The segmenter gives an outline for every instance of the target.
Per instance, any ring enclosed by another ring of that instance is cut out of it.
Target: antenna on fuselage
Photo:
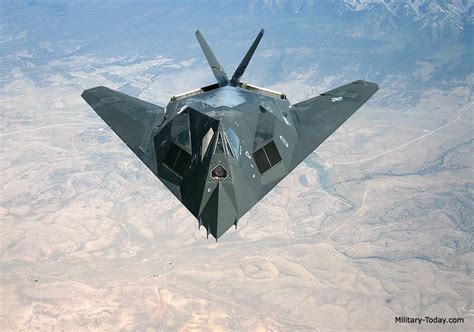
[[[199,30],[196,30],[196,37],[210,66],[213,73],[220,87],[228,85],[229,81],[227,75],[225,71],[218,61],[208,44]]]
[[[261,29],[261,30],[254,41],[234,73],[230,81],[230,85],[235,86],[238,84],[240,79],[244,73],[257,47],[264,34],[264,29]]]

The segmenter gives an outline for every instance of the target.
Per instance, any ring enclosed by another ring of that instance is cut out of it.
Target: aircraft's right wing
[[[153,128],[160,124],[164,116],[164,109],[161,107],[101,86],[86,90],[82,93],[82,97],[106,123],[121,139],[152,171],[156,173],[155,159],[153,158],[154,152],[150,145],[150,140]]]
[[[298,140],[292,158],[291,165],[291,169],[293,169],[319,146],[323,142],[375,93],[378,89],[377,84],[367,81],[359,80],[343,86],[342,86],[324,93],[318,96],[296,104],[292,106],[291,111],[298,135]]]

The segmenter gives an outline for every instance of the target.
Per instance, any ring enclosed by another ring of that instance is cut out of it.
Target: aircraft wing
[[[298,141],[293,154],[291,164],[292,170],[319,146],[323,142],[357,110],[378,90],[378,85],[367,81],[359,80],[324,93],[318,96],[296,104],[291,107],[291,111],[298,135]]]
[[[81,96],[134,153],[156,174],[156,160],[152,157],[154,153],[151,142],[152,129],[160,124],[164,116],[164,108],[110,89],[105,87],[100,86],[91,89],[85,90]]]

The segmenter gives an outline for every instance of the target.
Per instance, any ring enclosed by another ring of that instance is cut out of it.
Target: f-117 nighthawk
[[[101,86],[85,90],[81,96],[119,137],[186,207],[198,219],[199,227],[203,226],[217,240],[249,210],[323,142],[378,90],[377,84],[361,80],[336,88],[313,98],[291,105],[284,94],[246,83],[240,81],[264,33],[262,29],[230,79],[216,58],[200,31],[196,31],[197,39],[218,83],[173,96],[165,108],[158,106]]]

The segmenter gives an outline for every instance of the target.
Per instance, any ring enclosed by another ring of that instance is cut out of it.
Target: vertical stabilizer
[[[235,71],[235,72],[232,77],[230,83],[231,85],[236,86],[240,79],[244,73],[259,43],[262,38],[264,33],[264,29],[261,29],[261,30],[254,41],[239,65]]]
[[[221,87],[229,84],[228,78],[224,70],[213,53],[208,44],[199,30],[196,30],[196,37],[200,45],[209,64],[218,83]]]

